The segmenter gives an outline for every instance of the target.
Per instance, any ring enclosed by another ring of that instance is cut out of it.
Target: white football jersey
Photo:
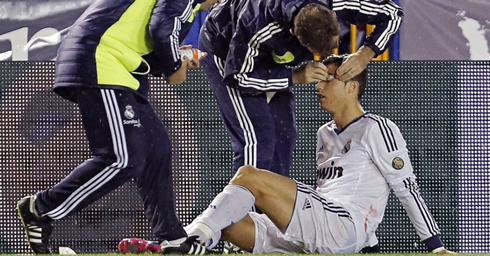
[[[383,217],[391,188],[403,205],[420,238],[424,240],[439,233],[439,229],[421,196],[417,185],[405,141],[398,128],[392,121],[374,114],[367,113],[352,122],[342,130],[338,130],[334,121],[325,124],[318,131],[316,156],[317,164],[317,190],[327,198],[336,200],[351,212],[355,225],[360,248],[369,245],[368,240],[373,239],[374,233]]]

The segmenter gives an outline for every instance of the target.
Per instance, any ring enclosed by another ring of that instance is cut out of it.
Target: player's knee
[[[240,185],[244,186],[248,188],[252,188],[257,182],[257,179],[259,174],[259,170],[256,168],[250,165],[246,165],[239,168],[236,173],[232,180],[230,182],[231,184]]]

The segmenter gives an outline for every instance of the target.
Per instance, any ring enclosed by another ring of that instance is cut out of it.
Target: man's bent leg
[[[221,240],[228,241],[232,243],[242,249],[248,252],[252,252],[254,247],[255,241],[255,224],[248,214],[243,219],[236,223],[227,227],[222,231]]]
[[[232,180],[217,197],[213,200],[211,204],[193,224],[193,230],[188,231],[189,235],[198,234],[200,240],[204,242],[211,238],[214,234],[231,225],[239,221],[246,216],[253,204],[256,203],[262,209],[283,233],[291,218],[294,206],[296,195],[296,183],[292,180],[286,177],[264,170],[260,170],[251,166],[245,166],[240,168]]]
[[[249,189],[256,198],[255,203],[275,224],[281,232],[284,232],[291,218],[293,211],[296,198],[296,182],[291,179],[275,173],[250,166],[242,166],[230,182],[230,184],[240,185]]]
[[[194,228],[201,232],[196,232],[192,230],[188,231],[190,236],[196,234],[200,236],[199,239],[204,242],[211,238],[214,234],[219,232],[226,227],[240,221],[249,211],[253,205],[255,200],[254,195],[245,187],[238,185],[230,184],[225,187],[221,193],[216,196],[206,210],[201,215],[194,225]]]

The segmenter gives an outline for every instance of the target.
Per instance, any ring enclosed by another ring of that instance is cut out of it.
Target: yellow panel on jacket
[[[115,23],[104,33],[96,50],[97,79],[99,84],[116,85],[126,86],[137,91],[139,83],[130,72],[135,70],[139,67],[143,60],[141,56],[142,55],[152,51],[151,41],[148,26],[149,20],[156,0],[146,0],[142,1],[135,1],[125,12],[116,23]],[[140,38],[146,38],[145,41],[137,40]]]

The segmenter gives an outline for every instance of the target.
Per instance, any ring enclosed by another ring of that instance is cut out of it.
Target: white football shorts
[[[326,199],[312,188],[302,183],[297,182],[297,196],[291,221],[285,233],[281,233],[272,221],[264,214],[259,214],[251,211],[249,214],[255,224],[255,243],[253,253],[310,253],[333,254],[349,254],[356,253],[356,247],[357,237],[354,224],[349,212],[333,200]]]

